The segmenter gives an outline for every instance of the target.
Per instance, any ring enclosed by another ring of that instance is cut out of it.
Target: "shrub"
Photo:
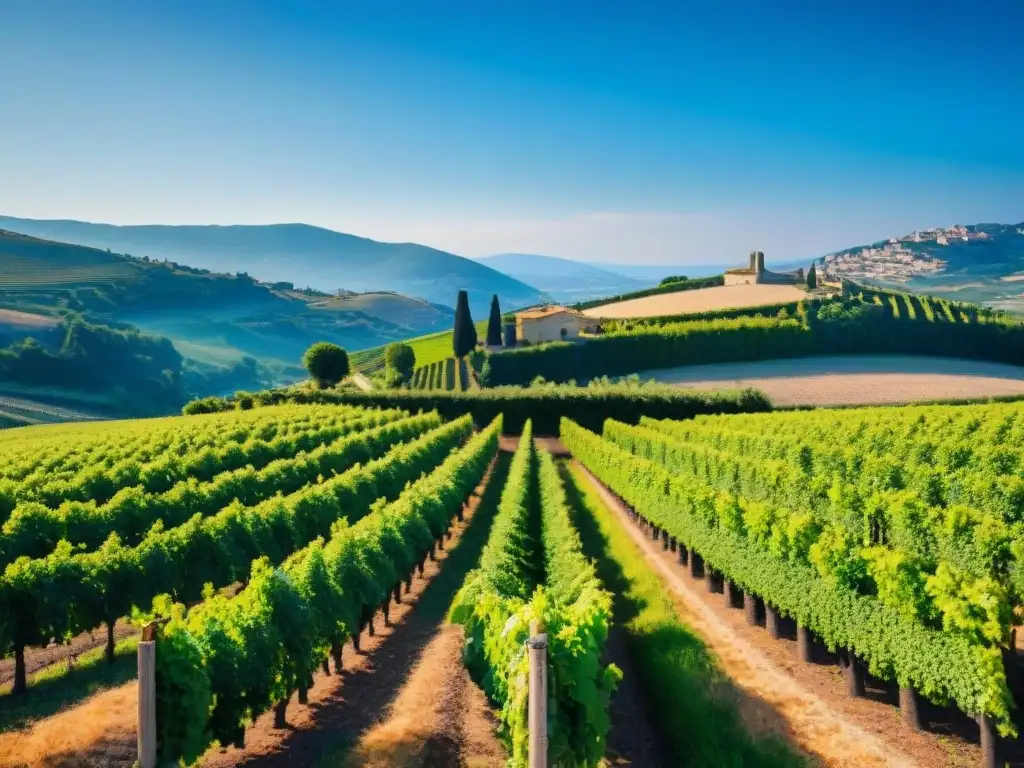
[[[258,405],[274,405],[288,402],[305,403],[338,403],[375,407],[400,408],[414,412],[436,410],[446,421],[470,413],[478,427],[483,428],[499,414],[504,414],[505,431],[516,435],[531,417],[537,434],[557,434],[562,415],[597,430],[607,417],[634,424],[642,417],[684,419],[703,414],[771,411],[770,400],[756,390],[706,392],[656,384],[604,383],[585,387],[549,384],[535,388],[501,387],[461,392],[449,391],[394,390],[360,391],[275,389],[257,393],[254,397]],[[209,398],[201,405],[210,412],[232,408],[230,399]]]
[[[308,348],[303,357],[303,364],[313,380],[321,389],[338,384],[349,374],[350,370],[347,352],[338,345],[327,342],[319,342]]]
[[[406,383],[411,379],[416,367],[415,351],[410,345],[400,342],[387,345],[385,352],[385,364],[387,371],[396,373],[400,383]]]

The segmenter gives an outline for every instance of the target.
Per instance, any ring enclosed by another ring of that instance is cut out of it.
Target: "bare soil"
[[[901,404],[924,400],[973,398],[1024,394],[1024,367],[962,359],[904,356],[824,356],[816,357],[692,366],[643,372],[645,378],[703,389],[754,387],[765,393],[776,405],[815,405],[820,406]]]
[[[754,284],[756,285],[720,286],[651,296],[608,304],[585,310],[583,314],[591,317],[612,319],[648,317],[695,313],[722,309],[752,307],[798,301],[808,297],[806,291],[791,285]]]
[[[817,664],[803,664],[797,658],[794,628],[782,640],[772,640],[761,626],[746,626],[743,611],[726,607],[722,593],[708,593],[703,579],[694,579],[677,563],[675,554],[663,550],[661,543],[652,542],[627,516],[624,504],[584,469],[586,476],[617,515],[649,562],[675,594],[680,616],[717,656],[723,670],[737,686],[748,694],[737,701],[746,726],[753,732],[773,732],[823,763],[838,768],[869,766],[971,766],[980,763],[980,748],[952,734],[910,731],[903,725],[898,708],[891,705],[891,691],[877,681],[869,681],[867,698],[848,698],[839,668],[823,648],[815,646]],[[950,724],[932,721],[933,729],[949,729]],[[929,712],[940,719],[950,719],[947,712]]]
[[[418,662],[384,720],[363,735],[344,763],[345,768],[425,768],[436,766],[475,768],[502,768],[506,762],[505,751],[495,734],[496,722],[483,693],[471,680],[461,660],[463,633],[460,626],[448,625],[441,628],[425,648]]]

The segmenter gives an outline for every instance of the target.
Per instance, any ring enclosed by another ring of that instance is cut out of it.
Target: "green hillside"
[[[0,291],[28,291],[67,288],[77,286],[129,282],[138,279],[141,269],[139,265],[120,256],[102,251],[43,241],[0,230]]]
[[[98,329],[108,328],[113,332],[103,337],[104,361],[97,364],[115,373],[119,366],[136,367],[134,362],[118,357],[119,329],[136,328],[158,339],[170,340],[179,356],[170,358],[171,381],[155,384],[163,403],[180,389],[182,396],[216,394],[290,382],[302,377],[301,355],[315,341],[328,340],[352,350],[377,347],[391,341],[451,327],[453,312],[447,307],[392,293],[372,293],[337,296],[315,291],[295,290],[291,284],[261,284],[246,274],[220,274],[171,262],[154,261],[82,246],[44,240],[0,230],[0,356],[0,378],[37,389],[70,385],[52,372],[69,369],[66,326],[77,317]],[[71,389],[106,395],[111,382],[90,377],[90,383],[74,381]],[[49,369],[28,363],[37,348],[54,357]],[[74,361],[75,370],[89,370],[89,358],[78,355]],[[131,400],[138,393],[128,386],[113,400]],[[130,347],[136,346],[135,336],[129,335]]]
[[[468,290],[473,312],[485,313],[492,295],[498,294],[504,306],[525,306],[544,300],[542,292],[478,262],[414,243],[385,243],[303,224],[282,224],[255,226],[117,226],[74,221],[37,220],[0,217],[0,227],[42,238],[78,244],[161,260],[166,259],[225,273],[244,272],[264,281],[286,281],[330,292],[340,289],[364,292],[387,290],[453,307],[457,288]]]
[[[449,329],[440,332],[402,340],[413,348],[415,354],[417,367],[426,366],[442,361],[453,355],[453,331]],[[384,367],[385,345],[353,353],[349,358],[355,370],[370,374],[381,371]],[[487,320],[476,323],[477,332],[480,339],[485,337],[487,328]]]

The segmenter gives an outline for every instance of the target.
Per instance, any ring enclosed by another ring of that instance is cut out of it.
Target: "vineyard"
[[[767,735],[749,731],[742,698],[715,693],[730,684],[703,643],[722,639],[702,624],[698,636],[688,625],[653,557],[673,552],[668,567],[721,592],[751,627],[763,621],[769,639],[792,623],[797,657],[809,663],[817,646],[837,655],[845,689],[854,699],[889,680],[898,690],[902,719],[920,733],[927,727],[926,706],[952,706],[977,721],[984,766],[993,766],[998,744],[1010,744],[1020,726],[1017,626],[1021,622],[1024,569],[1024,405],[996,404],[767,412],[763,403],[681,394],[670,402],[661,391],[539,387],[530,397],[456,392],[256,406],[181,417],[17,428],[0,447],[0,642],[12,673],[0,703],[16,709],[60,690],[60,675],[75,678],[67,665],[38,674],[42,658],[62,666],[66,643],[95,650],[90,675],[123,668],[136,647],[153,648],[154,742],[159,763],[205,763],[213,753],[247,756],[255,743],[273,743],[295,736],[290,713],[304,712],[326,681],[355,697],[360,683],[350,670],[372,656],[374,670],[388,670],[396,651],[384,651],[379,635],[412,638],[417,612],[432,611],[459,633],[459,646],[430,644],[429,658],[456,665],[496,723],[492,736],[507,766],[526,767],[535,744],[532,706],[535,648],[544,648],[546,746],[548,765],[594,768],[611,755],[627,754],[635,717],[645,717],[653,763],[802,765],[807,723],[797,716]],[[83,722],[95,717],[90,690],[68,695]],[[384,702],[397,694],[406,669],[382,673]],[[380,722],[386,735],[388,709],[366,711],[360,723]],[[561,413],[560,439],[533,437],[539,422],[549,436]],[[835,734],[835,744],[858,744],[856,731]],[[15,751],[0,732],[0,762]],[[135,707],[121,727],[134,735]]]
[[[527,703],[528,696],[526,659],[521,650],[530,638],[531,620],[548,630],[549,715],[548,755],[553,765],[594,766],[604,757],[608,703],[620,673],[602,663],[611,609],[611,598],[598,581],[592,564],[585,557],[570,515],[562,483],[551,455],[535,448],[529,422],[521,435],[491,534],[481,558],[480,568],[471,574],[452,607],[452,619],[466,628],[467,643],[464,658],[472,676],[501,707],[501,718],[511,738],[510,766],[527,766]]]
[[[1015,634],[1024,583],[1021,505],[1024,500],[1019,458],[1024,431],[1024,410],[1015,405],[982,405],[702,417],[684,423],[643,418],[637,427],[609,419],[601,436],[564,420],[561,439],[586,467],[627,503],[646,527],[679,552],[680,562],[724,582],[724,591],[742,591],[744,604],[765,611],[769,630],[776,632],[780,615],[796,620],[801,655],[809,657],[814,637],[838,654],[851,692],[863,692],[863,674],[897,681],[906,718],[916,719],[919,698],[952,703],[980,722],[983,746],[993,750],[995,734],[1016,735],[1011,684],[1016,675]]]
[[[464,391],[480,388],[473,376],[466,358],[449,357],[417,368],[410,383],[410,388],[416,390],[427,390]]]

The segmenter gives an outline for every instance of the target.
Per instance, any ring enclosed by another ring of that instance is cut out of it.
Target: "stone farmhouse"
[[[554,305],[526,310],[516,313],[516,341],[520,344],[525,342],[532,345],[548,342],[578,339],[581,331],[588,327],[587,319],[578,313],[563,306]]]
[[[764,263],[764,254],[760,251],[751,251],[749,258],[749,265],[746,267],[727,269],[724,275],[724,285],[729,286],[759,284],[796,284],[805,282],[804,273],[802,267],[794,272],[779,273],[766,270]]]

